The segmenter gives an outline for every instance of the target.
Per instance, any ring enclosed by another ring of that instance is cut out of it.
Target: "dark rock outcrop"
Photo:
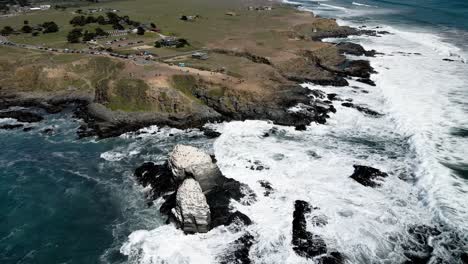
[[[378,112],[363,106],[359,105],[350,102],[346,102],[341,104],[342,106],[350,108],[353,108],[365,114],[375,117],[380,117],[384,115]]]
[[[216,138],[220,136],[221,134],[221,133],[213,129],[209,128],[203,128],[202,130],[204,135],[209,138]]]
[[[378,181],[388,176],[388,174],[377,169],[371,167],[359,165],[353,165],[354,169],[354,173],[349,177],[351,178],[363,185],[369,187],[377,187],[381,185]]]
[[[264,196],[268,197],[272,192],[273,194],[274,189],[271,184],[271,183],[265,180],[260,180],[259,182],[262,188],[263,187],[265,189],[264,194],[263,192]]]
[[[246,233],[233,242],[228,246],[228,251],[220,257],[219,263],[224,264],[248,264],[252,263],[249,257],[249,253],[251,248],[255,241],[254,237],[251,233]]]
[[[145,187],[151,185],[152,189],[148,197],[151,201],[161,196],[166,193],[175,191],[177,186],[172,177],[171,171],[166,163],[159,165],[151,162],[147,162],[138,167],[135,171],[135,176],[137,180],[141,185]]]
[[[349,42],[341,42],[335,45],[337,46],[337,47],[342,54],[346,54],[358,56],[366,56],[371,57],[375,56],[376,52],[375,50],[366,51],[361,45],[355,43]]]
[[[371,86],[376,86],[375,82],[373,81],[369,78],[359,78],[355,80],[358,82],[359,82],[370,85]]]
[[[311,213],[311,207],[306,201],[296,200],[295,203],[295,209],[293,215],[293,225],[292,238],[293,250],[300,256],[307,258],[311,258],[327,253],[327,247],[325,242],[320,236],[313,234],[307,230],[307,223],[304,215]]]
[[[232,212],[230,208],[230,200],[232,199],[241,202],[244,197],[245,199],[245,193],[250,191],[243,191],[246,189],[249,189],[247,185],[241,183],[233,179],[227,178],[223,176],[222,177],[217,187],[206,193],[206,198],[211,210],[211,220],[212,228],[222,225],[229,225],[234,217],[233,214],[238,216],[242,214],[242,219],[248,219],[248,217],[237,211]],[[255,199],[253,194],[250,190],[252,197],[246,199]],[[249,220],[246,222],[250,222],[250,218]]]
[[[0,128],[0,130],[11,130],[21,128],[24,126],[21,124],[4,124],[6,125],[1,125]]]
[[[31,112],[24,111],[20,110],[11,110],[13,111],[0,112],[0,118],[10,118],[15,119],[20,122],[31,123],[39,122],[43,120],[44,119],[41,115]]]
[[[168,162],[161,165],[157,165],[151,162],[145,163],[136,169],[135,174],[137,180],[141,185],[146,186],[151,185],[152,189],[147,198],[153,200],[160,197],[165,194],[172,193],[163,197],[165,201],[160,208],[161,213],[168,215],[170,221],[175,221],[182,227],[181,219],[185,219],[181,204],[180,184],[188,179],[198,183],[198,179],[202,181],[201,187],[208,206],[210,211],[210,221],[209,228],[213,228],[220,225],[230,225],[234,223],[239,224],[248,225],[252,223],[249,217],[238,211],[232,211],[230,207],[231,199],[246,204],[255,200],[256,198],[253,192],[248,186],[237,181],[223,176],[212,159],[208,154],[192,150],[193,147],[185,147],[181,146],[174,148],[176,153],[171,154],[171,167]],[[188,231],[193,232],[198,229],[189,224],[190,227]],[[187,155],[191,153],[198,153],[198,158]],[[191,161],[201,161],[203,164],[196,164]],[[201,174],[206,172],[210,172],[209,177]],[[201,165],[205,166],[203,170],[199,169]],[[179,211],[175,210],[179,205]]]

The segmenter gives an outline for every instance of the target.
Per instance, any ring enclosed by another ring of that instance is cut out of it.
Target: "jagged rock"
[[[250,264],[251,262],[249,255],[250,249],[254,242],[254,237],[250,233],[246,233],[242,236],[236,240],[227,247],[227,252],[221,256],[219,263],[224,264]]]
[[[209,128],[203,128],[203,133],[206,137],[210,138],[210,139],[219,137],[221,134],[221,133],[213,129]]]
[[[157,165],[151,162],[146,162],[135,170],[135,176],[137,180],[141,185],[145,187],[151,185],[152,189],[150,194],[148,198],[153,200],[159,197],[165,193],[171,192],[176,190],[177,186],[173,180],[171,171],[168,166],[167,162],[161,165]]]
[[[320,236],[313,234],[307,230],[307,225],[305,215],[311,213],[311,206],[307,202],[299,200],[295,200],[295,209],[293,215],[293,223],[292,238],[293,250],[300,256],[307,258],[312,258],[319,255],[325,254],[327,251],[327,247],[325,242]]]
[[[337,44],[336,45],[336,46],[342,54],[348,54],[358,56],[363,56],[374,57],[376,53],[376,51],[375,50],[367,51],[360,45],[355,43],[349,42],[342,42]]]
[[[40,115],[35,113],[24,111],[14,110],[12,111],[0,112],[0,118],[10,118],[15,119],[20,122],[31,123],[39,122],[43,120],[43,117]]]
[[[355,180],[361,184],[365,186],[372,187],[377,187],[381,185],[380,183],[376,182],[376,180],[380,180],[388,176],[388,174],[377,169],[371,167],[359,165],[353,165],[354,169],[354,173],[349,177]]]
[[[371,73],[375,72],[371,65],[369,61],[365,60],[353,60],[349,61],[345,61],[345,62],[342,66],[343,68],[343,72],[348,75],[363,78],[369,78]]]
[[[211,222],[210,218],[211,213],[205,197],[199,184],[194,178],[186,178],[177,190],[176,199],[176,206],[171,211],[181,229],[186,233],[205,233],[209,231]]]
[[[380,113],[366,107],[349,102],[346,102],[341,104],[342,106],[350,108],[353,108],[361,112],[371,116],[378,117],[382,116],[383,114]]]
[[[274,190],[270,182],[269,182],[265,180],[260,180],[259,182],[262,188],[263,187],[265,189],[264,194],[264,196],[268,197]]]
[[[246,193],[250,193],[250,200],[254,200],[255,196],[248,186],[237,181],[233,179],[227,178],[223,176],[222,179],[223,182],[218,185],[213,189],[206,193],[206,198],[211,210],[211,222],[213,228],[220,225],[228,225],[231,223],[232,215],[241,214],[240,212],[232,212],[230,207],[230,203],[231,199],[241,202],[246,197]],[[245,217],[247,220],[248,218],[246,215]]]
[[[232,179],[224,177],[217,166],[213,161],[215,158],[193,147],[177,145],[173,152],[173,166],[171,169],[168,161],[162,165],[156,165],[150,162],[144,164],[135,170],[135,175],[139,183],[145,186],[151,185],[152,189],[150,198],[155,199],[165,194],[172,192],[172,194],[164,196],[165,200],[160,209],[160,212],[169,216],[168,221],[174,220],[180,222],[181,215],[177,216],[176,209],[178,204],[177,200],[180,190],[177,186],[181,183],[178,178],[174,177],[173,171],[184,175],[185,179],[184,182],[189,179],[196,181],[206,199],[205,201],[209,207],[211,224],[208,227],[215,227],[221,225],[229,225],[233,223],[239,223],[245,225],[251,224],[251,220],[245,215],[238,211],[232,211],[230,207],[231,198],[232,199],[244,204],[248,204],[256,199],[256,197],[252,190],[246,185]],[[193,158],[184,149],[195,155],[196,160],[204,162],[199,164],[188,159]]]
[[[11,130],[21,128],[23,127],[23,124],[4,124],[6,125],[1,125],[0,128],[2,130]]]
[[[358,82],[359,82],[367,84],[371,86],[376,86],[375,82],[368,78],[359,78],[355,80]]]
[[[236,211],[234,212],[229,214],[229,216],[225,224],[224,225],[228,226],[232,224],[239,224],[246,225],[250,225],[252,224],[252,220],[249,217],[242,213],[238,211]]]

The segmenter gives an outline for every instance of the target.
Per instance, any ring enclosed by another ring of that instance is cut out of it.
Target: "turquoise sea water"
[[[212,142],[196,131],[185,133],[169,130],[163,130],[149,137],[123,137],[98,141],[91,139],[77,139],[75,134],[80,122],[71,119],[71,112],[48,116],[31,132],[11,131],[0,131],[0,263],[127,263],[127,258],[118,251],[133,231],[141,229],[152,229],[160,225],[163,221],[155,209],[146,207],[143,191],[133,182],[132,173],[136,166],[147,160],[163,160],[176,143],[187,143],[196,145],[211,151]],[[411,32],[420,31],[441,36],[443,41],[461,48],[460,54],[468,47],[468,2],[461,0],[439,1],[396,1],[359,0],[354,1],[330,0],[326,1],[297,1],[321,15],[340,18],[355,23],[378,25],[383,24],[406,29]],[[468,136],[467,80],[460,79],[457,87],[465,85],[466,89],[450,89],[443,99],[451,102],[447,118],[451,123],[439,123],[438,115],[416,115],[415,127],[428,126],[427,142],[418,142],[418,135],[411,135],[409,141],[422,145],[433,143],[439,151],[435,159],[452,171],[449,177],[454,177],[453,187],[461,192],[457,193],[450,188],[433,190],[434,196],[449,197],[453,196],[453,200],[440,200],[441,218],[456,219],[464,217],[456,201],[463,200],[463,192],[468,184],[468,166],[464,157],[467,150],[456,146],[464,146]],[[466,75],[466,64],[450,64],[454,74]],[[396,107],[414,110],[412,103],[399,102]],[[51,126],[54,132],[51,136],[40,131]],[[433,160],[425,160],[425,151],[420,151],[422,163],[429,163]],[[428,102],[421,102],[418,107],[432,107]],[[436,132],[447,126],[450,133]],[[440,106],[440,109],[448,109],[449,104]],[[404,152],[395,156],[406,156]],[[422,190],[420,196],[426,195]]]

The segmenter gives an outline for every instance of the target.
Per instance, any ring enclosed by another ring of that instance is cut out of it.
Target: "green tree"
[[[86,18],[83,16],[77,16],[73,17],[70,21],[70,25],[71,24],[76,27],[77,26],[82,26],[86,25]]]
[[[21,29],[22,32],[25,33],[31,33],[33,29],[28,25],[24,25]]]
[[[92,16],[88,16],[87,18],[86,16],[86,22],[85,20],[86,24],[96,23],[96,18]]]
[[[95,29],[95,32],[96,36],[108,36],[109,34],[102,29],[98,27],[98,28]]]
[[[89,32],[86,30],[83,35],[83,38],[82,39],[84,42],[92,40],[96,35],[95,33]]]
[[[58,32],[59,30],[58,26],[55,22],[51,21],[49,22],[44,22],[42,25],[43,29],[44,27],[43,33],[51,33]]]
[[[97,17],[96,21],[98,24],[103,25],[107,24],[107,22],[105,18],[103,18],[105,17],[101,15]]]
[[[68,33],[67,38],[68,42],[73,43],[78,43],[80,42],[80,38],[83,36],[81,28],[75,28]]]
[[[5,26],[0,32],[1,35],[6,36],[7,36],[13,33],[14,31],[14,29],[13,28],[9,26]]]

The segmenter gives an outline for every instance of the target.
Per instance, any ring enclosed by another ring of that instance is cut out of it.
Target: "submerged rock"
[[[176,205],[172,212],[178,224],[183,231],[187,233],[205,233],[209,231],[211,222],[210,217],[211,213],[205,197],[199,184],[194,178],[186,178],[177,190],[176,199]]]
[[[307,230],[307,223],[304,215],[311,213],[311,207],[306,201],[296,200],[295,203],[295,209],[293,215],[293,223],[292,238],[293,250],[300,256],[307,258],[312,258],[319,255],[325,254],[327,251],[327,247],[325,242],[320,236],[313,234]]]
[[[381,184],[376,181],[379,180],[388,176],[388,174],[377,169],[371,167],[359,165],[353,165],[354,169],[354,173],[349,177],[355,180],[361,184],[365,186],[372,187],[377,187],[381,185]]]
[[[264,194],[264,196],[268,197],[274,190],[270,182],[269,182],[265,180],[260,180],[259,182],[262,188],[263,187],[265,189]]]

